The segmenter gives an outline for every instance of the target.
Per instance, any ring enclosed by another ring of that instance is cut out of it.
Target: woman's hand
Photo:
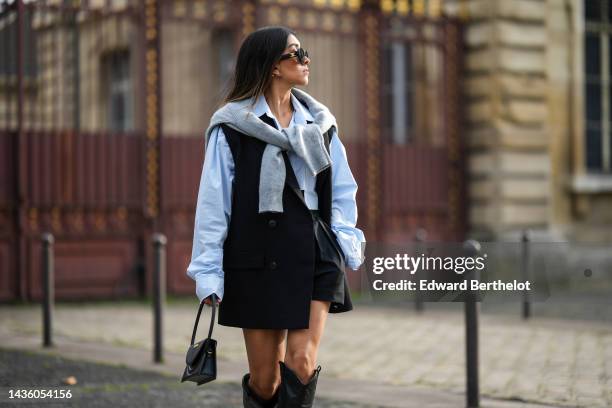
[[[204,299],[204,303],[210,306],[212,306],[212,302],[211,299],[212,295]],[[219,305],[221,302],[221,300],[217,297],[216,296],[217,301],[217,305]]]

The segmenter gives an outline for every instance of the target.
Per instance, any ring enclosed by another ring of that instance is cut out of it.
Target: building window
[[[230,84],[230,79],[234,70],[235,56],[234,44],[235,42],[235,34],[233,30],[227,29],[219,29],[214,31],[213,37],[213,41],[215,53],[214,59],[216,66],[215,68],[217,80],[219,87],[218,91],[223,93]]]
[[[18,31],[16,10],[9,11],[9,6],[5,3],[0,2],[0,32],[0,74],[3,78],[8,76],[17,75],[17,39]],[[25,78],[31,78],[35,79],[37,75],[37,64],[35,51],[37,46],[35,33],[32,24],[33,11],[29,8],[25,8],[24,13],[24,46],[22,51],[24,54],[24,62],[23,73]]]
[[[612,151],[612,83],[610,79],[612,74],[612,60],[611,56],[612,42],[612,0],[584,0],[584,16],[585,22],[584,45],[584,82],[585,104],[585,143],[586,165],[588,173],[610,173],[612,169],[611,163]]]
[[[103,95],[108,129],[112,131],[127,131],[133,129],[133,115],[132,82],[130,72],[130,55],[128,50],[116,50],[103,55],[101,64],[103,77],[104,90]]]
[[[404,41],[392,41],[382,43],[382,75],[381,92],[382,106],[381,113],[383,134],[387,135],[389,142],[396,144],[403,144],[408,142],[413,129],[413,121],[414,107],[413,102],[414,96],[412,50],[412,44]]]

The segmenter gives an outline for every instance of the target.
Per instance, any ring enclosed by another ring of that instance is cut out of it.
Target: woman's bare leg
[[[292,329],[288,330],[287,339],[287,347],[284,362],[288,368],[292,369],[304,384],[311,378],[316,365],[318,350],[324,329],[331,302],[325,301],[311,300],[309,327],[308,329]]]
[[[248,385],[255,393],[263,399],[271,399],[274,395],[280,383],[280,370],[278,362],[283,360],[286,348],[285,341],[287,330],[282,329],[278,330],[270,329],[243,329],[243,332],[248,359],[249,366],[250,378]]]

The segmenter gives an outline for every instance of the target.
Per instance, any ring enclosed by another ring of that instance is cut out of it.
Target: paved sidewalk
[[[52,348],[40,348],[40,340],[30,335],[2,336],[2,345],[9,349],[0,349],[0,359],[5,367],[21,367],[14,372],[4,373],[0,369],[0,382],[6,395],[9,389],[19,385],[29,385],[31,389],[52,386],[60,388],[60,379],[73,375],[87,386],[85,392],[74,391],[80,398],[69,406],[132,407],[139,394],[144,406],[167,406],[219,408],[241,407],[241,385],[235,380],[245,373],[246,366],[241,363],[219,360],[218,378],[215,382],[198,387],[190,383],[180,383],[179,378],[184,366],[184,356],[173,352],[166,353],[164,364],[151,363],[151,353],[145,350],[72,339],[57,335]],[[317,388],[316,407],[321,408],[373,408],[394,407],[417,408],[445,408],[466,406],[463,394],[443,391],[420,386],[398,386],[373,383],[369,381],[327,378],[320,380]],[[551,406],[491,399],[484,397],[481,401],[481,408],[546,408]],[[35,363],[13,365],[18,358],[5,358],[9,354],[14,354],[17,349],[35,356]],[[45,366],[46,377],[34,387],[31,378],[42,378],[31,372]],[[40,355],[48,355],[56,357],[51,362],[40,359]],[[104,381],[95,376],[91,379],[91,372],[108,379]],[[202,403],[193,405],[193,397]],[[145,373],[159,373],[149,377]],[[59,356],[70,359],[63,362]],[[96,405],[90,405],[100,398]],[[161,399],[168,391],[172,392]],[[94,361],[98,364],[86,364]],[[6,401],[0,397],[0,403]],[[147,400],[153,405],[146,405]],[[132,391],[137,389],[136,396]]]
[[[353,312],[329,316],[318,359],[323,368],[317,394],[333,401],[352,401],[375,406],[402,407],[464,407],[464,329],[462,313],[427,310],[423,315],[396,309],[357,304]],[[526,322],[506,317],[481,315],[480,346],[481,407],[489,407],[568,406],[599,407],[612,406],[612,327],[595,323],[535,318]],[[128,302],[95,304],[60,304],[55,307],[55,352],[81,359],[86,357],[108,362],[122,362],[130,367],[154,370],[176,375],[182,371],[184,353],[190,338],[198,302],[171,302],[166,310],[164,334],[167,363],[159,366],[151,363],[152,312],[149,305]],[[0,345],[42,351],[40,306],[0,307]],[[232,381],[239,391],[238,381],[246,370],[246,358],[241,330],[216,325],[214,337],[219,341],[220,381]],[[208,307],[198,337],[204,336]]]
[[[127,368],[122,366],[87,362],[39,353],[0,349],[0,383],[2,391],[0,395],[0,406],[18,405],[22,406],[28,403],[43,407],[124,407],[128,408],[137,407],[188,407],[225,408],[242,406],[241,388],[232,383],[217,381],[199,387],[192,383],[184,384],[177,382],[176,376],[170,376],[149,371]],[[334,401],[320,397],[317,401],[317,406],[323,408],[376,408],[372,406],[347,402]],[[27,398],[27,394],[21,398],[9,399],[9,389],[15,393],[21,390],[47,392],[45,399]],[[64,382],[71,377],[76,383],[70,386]],[[31,385],[34,377],[38,382],[35,387]],[[40,367],[44,367],[44,375],[41,375]]]

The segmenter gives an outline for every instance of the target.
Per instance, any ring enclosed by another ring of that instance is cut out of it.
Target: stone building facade
[[[512,241],[523,228],[530,228],[534,238],[550,241],[612,242],[612,179],[610,117],[610,38],[612,23],[612,2],[595,0],[469,0],[448,4],[450,11],[460,13],[465,17],[465,65],[463,83],[466,104],[465,135],[469,148],[469,192],[468,196],[470,231],[477,236]]]

